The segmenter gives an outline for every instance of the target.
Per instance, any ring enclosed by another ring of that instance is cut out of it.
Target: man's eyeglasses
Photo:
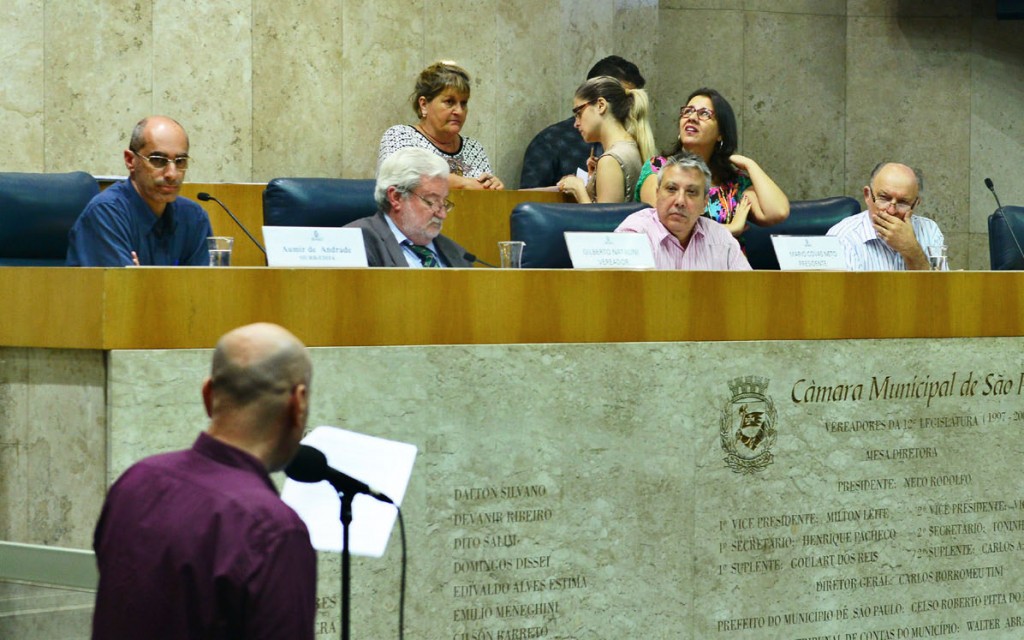
[[[409,192],[416,196],[432,211],[439,211],[443,209],[445,213],[449,213],[456,205],[448,199],[446,199],[441,202],[436,202],[425,197],[413,191]]]
[[[680,108],[680,118],[690,117],[695,114],[700,121],[707,121],[714,117],[715,113],[713,110],[705,108],[698,108],[688,105],[687,105]]]
[[[584,103],[573,108],[572,111],[574,118],[578,120],[581,118],[581,115],[584,109],[594,103],[595,101],[592,100]]]
[[[885,196],[875,196],[872,189],[868,187],[873,201],[880,210],[887,210],[890,206],[894,206],[897,212],[903,214],[910,213],[919,201],[917,200],[911,203],[898,200]]]
[[[188,169],[190,159],[187,155],[174,158],[169,158],[162,155],[156,155],[144,156],[133,150],[132,153],[143,159],[155,169],[160,170],[164,169],[172,162],[179,171],[184,171]]]

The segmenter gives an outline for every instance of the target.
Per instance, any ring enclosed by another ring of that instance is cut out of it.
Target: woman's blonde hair
[[[637,143],[642,158],[652,157],[655,153],[654,139],[649,120],[649,98],[643,89],[628,89],[616,78],[609,76],[598,76],[583,83],[576,91],[576,98],[592,102],[602,97],[609,105],[612,114]]]

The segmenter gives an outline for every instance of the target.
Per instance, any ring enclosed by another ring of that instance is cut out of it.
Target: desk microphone
[[[491,268],[499,268],[494,265],[486,262],[479,259],[473,254],[467,251],[463,256],[466,260],[472,263],[478,263]]]
[[[266,257],[266,250],[240,221],[220,200],[206,192],[201,192],[197,194],[197,198],[203,202],[212,200],[222,207],[224,210],[238,226],[249,238]]]
[[[360,493],[370,496],[382,502],[394,504],[388,496],[370,487],[365,483],[329,466],[324,453],[313,447],[306,445],[300,445],[297,453],[285,469],[286,476],[298,482],[309,483],[315,483],[326,480],[334,487],[337,492],[350,496]]]
[[[1006,226],[1018,250],[1018,253],[1023,261],[1024,259],[1024,251],[1016,237],[1009,219],[1007,218],[997,194],[995,190],[993,181],[989,178],[985,178],[984,182],[986,186],[992,193],[997,203],[997,212],[1002,214],[1004,223]]]

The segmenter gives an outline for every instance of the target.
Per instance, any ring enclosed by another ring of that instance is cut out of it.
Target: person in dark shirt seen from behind
[[[126,638],[313,640],[316,605],[316,559],[307,528],[297,514],[281,500],[269,474],[284,468],[296,454],[307,422],[312,364],[301,341],[280,326],[262,323],[238,328],[221,337],[214,352],[211,374],[202,385],[202,398],[211,422],[190,449],[148,457],[132,466],[112,485],[93,536],[99,575],[93,621],[93,640],[122,640]]]

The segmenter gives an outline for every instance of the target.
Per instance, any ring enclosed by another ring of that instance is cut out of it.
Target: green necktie
[[[423,266],[427,268],[432,268],[441,267],[433,252],[425,246],[416,245],[407,239],[404,243],[420,260]]]

